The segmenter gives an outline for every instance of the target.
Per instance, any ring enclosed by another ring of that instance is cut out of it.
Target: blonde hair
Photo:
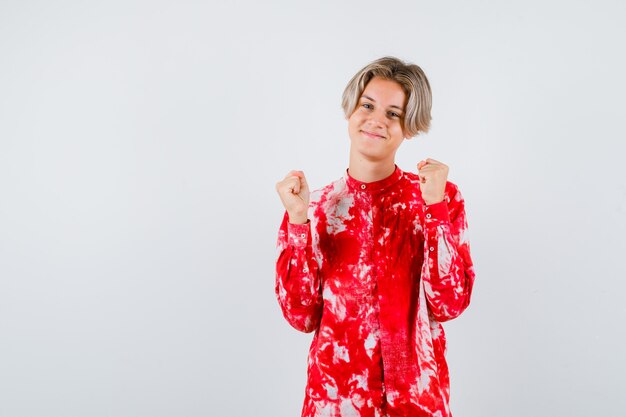
[[[422,69],[418,65],[406,63],[394,57],[388,56],[376,60],[361,69],[348,83],[343,93],[342,100],[342,106],[346,118],[350,117],[355,110],[363,91],[370,80],[376,76],[396,82],[403,88],[407,98],[406,107],[402,121],[404,134],[409,138],[428,131],[430,127],[432,100],[432,94],[428,80]]]

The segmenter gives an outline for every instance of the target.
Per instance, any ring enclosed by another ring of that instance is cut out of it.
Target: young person
[[[292,171],[275,186],[286,211],[279,231],[275,289],[284,317],[297,330],[314,333],[307,361],[307,381],[302,416],[430,416],[447,417],[451,415],[449,408],[449,376],[445,358],[446,342],[441,323],[459,316],[469,306],[474,274],[466,232],[467,226],[463,200],[457,186],[447,180],[448,166],[433,159],[422,160],[417,165],[417,174],[401,170],[395,163],[395,154],[404,139],[428,131],[431,118],[431,90],[426,76],[418,66],[388,56],[372,62],[357,73],[344,90],[342,104],[348,124],[350,140],[349,166],[343,177],[311,194],[303,171]]]

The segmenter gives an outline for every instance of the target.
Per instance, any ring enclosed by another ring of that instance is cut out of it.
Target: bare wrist
[[[289,215],[289,222],[293,224],[303,224],[307,223],[308,219],[306,215],[302,216],[301,214],[300,216],[296,215],[295,216]]]

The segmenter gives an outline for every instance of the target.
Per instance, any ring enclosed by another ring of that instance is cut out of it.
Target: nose
[[[374,111],[369,114],[369,116],[368,121],[374,126],[378,127],[382,127],[386,126],[387,119],[384,111]]]

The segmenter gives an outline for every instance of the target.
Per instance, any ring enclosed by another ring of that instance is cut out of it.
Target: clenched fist
[[[276,189],[285,208],[288,213],[290,223],[295,224],[303,224],[307,222],[307,212],[309,204],[309,199],[310,191],[305,177],[303,171],[290,171],[284,179],[276,184]]]
[[[428,158],[428,159],[420,161],[417,166],[420,180],[420,188],[422,196],[426,204],[429,205],[441,202],[444,198],[448,172],[448,166],[438,161]]]

